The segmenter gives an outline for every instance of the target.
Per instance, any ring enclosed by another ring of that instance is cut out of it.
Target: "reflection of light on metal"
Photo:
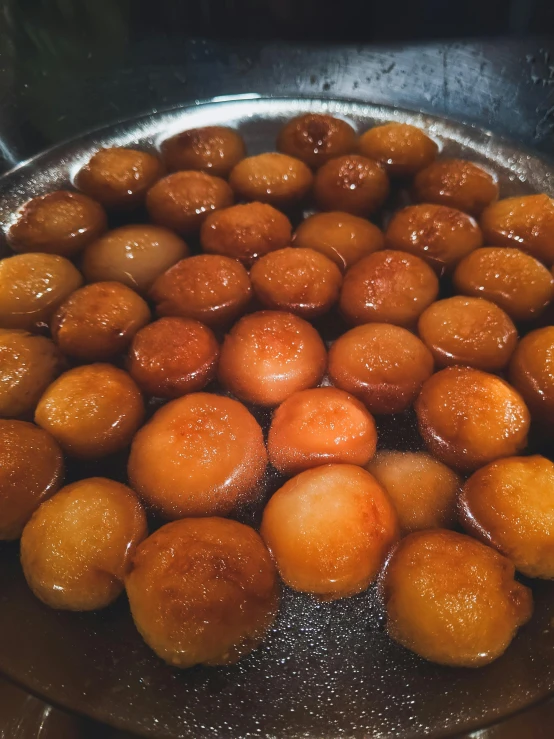
[[[15,149],[16,148],[12,146],[7,142],[4,139],[0,138],[0,156],[6,163],[6,167],[2,167],[5,169],[10,169],[14,167],[20,160],[20,158]]]

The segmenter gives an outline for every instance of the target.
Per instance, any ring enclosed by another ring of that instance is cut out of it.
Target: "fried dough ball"
[[[294,247],[310,248],[320,252],[335,262],[343,272],[364,257],[384,247],[384,235],[378,227],[365,219],[350,214],[337,211],[323,213],[318,213],[304,220],[297,229],[294,235],[293,242]]]
[[[409,177],[430,164],[435,158],[438,152],[438,145],[420,129],[409,124],[393,122],[374,127],[365,132],[359,139],[359,149],[361,154],[380,163],[391,176]]]
[[[356,133],[350,124],[345,121],[326,114],[308,113],[292,119],[283,126],[277,138],[277,149],[281,152],[300,159],[312,168],[316,168],[324,164],[332,158],[350,153],[356,150],[357,144],[357,138]]]
[[[205,325],[195,320],[176,317],[166,317],[158,320],[137,332],[131,344],[127,366],[128,371],[137,384],[145,393],[157,397],[174,399],[189,392],[201,391],[216,375],[217,362],[219,355],[219,346],[212,331]]]
[[[234,206],[211,213],[201,227],[200,238],[203,251],[207,253],[218,254],[237,259],[249,268],[259,257],[290,245],[292,228],[290,221],[285,215],[266,203],[253,202]]]
[[[405,535],[414,531],[435,528],[449,528],[455,526],[457,517],[456,512],[457,497],[462,487],[462,479],[452,470],[425,452],[387,451],[378,451],[366,468],[386,490],[393,503],[398,515],[401,533]]]
[[[156,224],[171,229],[184,236],[196,233],[209,214],[217,209],[229,207],[233,202],[233,193],[228,184],[222,179],[198,171],[179,171],[162,178],[148,192],[146,198],[146,205],[151,220]]]
[[[441,205],[421,204],[406,207],[395,213],[391,220],[385,233],[385,241],[387,248],[411,253],[422,258],[439,272],[449,271],[465,256],[483,244],[482,234],[474,219],[458,210]]]
[[[467,531],[497,549],[514,563],[517,570],[530,577],[554,579],[554,463],[539,454],[527,457],[512,457],[496,461],[475,472],[465,484],[460,499],[461,522]]]
[[[373,457],[376,448],[377,434],[373,418],[362,403],[344,391],[329,386],[296,392],[289,397],[275,410],[268,435],[268,451],[271,464],[283,474],[294,475],[306,469],[329,463],[349,463],[363,466]]]
[[[273,557],[283,581],[293,589],[314,594],[325,600],[332,600],[353,595],[364,590],[373,582],[398,534],[398,524],[395,510],[386,493],[373,476],[361,468],[350,464],[329,464],[304,471],[284,484],[270,499],[264,511],[261,529],[261,534]]]
[[[232,188],[239,198],[249,201],[257,201],[270,204],[276,207],[285,208],[296,204],[303,200],[311,189],[313,181],[313,176],[309,168],[300,160],[281,153],[270,152],[246,158],[237,164],[230,173],[229,182]]]
[[[27,582],[35,595],[50,607],[74,611],[88,611],[106,607],[118,597],[124,588],[124,579],[130,569],[136,547],[147,535],[146,516],[136,496],[127,486],[106,478],[97,477],[82,480],[67,486],[40,506],[24,529],[21,541],[21,561]]]
[[[44,391],[62,371],[64,365],[63,358],[55,344],[48,338],[31,334],[22,330],[8,330],[0,329],[0,417],[14,417],[23,416],[33,412]]]
[[[326,313],[337,302],[342,282],[342,275],[336,264],[318,251],[310,249],[288,247],[270,253],[258,260],[252,268],[250,275],[254,293],[263,306],[271,309],[288,311],[307,319],[313,319]]]
[[[151,299],[155,302],[158,316],[176,316],[195,319],[213,328],[227,327],[246,311],[251,299],[251,284],[247,271],[237,260],[219,255],[198,255],[180,261],[158,278],[149,293]]]
[[[35,414],[35,423],[51,433],[68,455],[84,459],[98,458],[119,451],[128,445],[142,422],[144,415],[144,407],[141,394],[135,383],[127,373],[111,365],[101,363],[77,367],[66,372],[47,388],[38,405]]]
[[[8,231],[7,240],[12,249],[17,252],[42,252],[71,258],[107,230],[107,220],[105,212],[100,204],[83,194],[60,190],[34,198],[26,203],[20,210],[16,221]]]
[[[455,296],[432,304],[421,315],[418,324],[419,336],[432,353],[436,363],[440,367],[460,364],[491,372],[499,371],[507,365],[516,347],[518,336],[516,328],[507,314],[495,304],[481,298]]]
[[[357,325],[372,322],[390,323],[405,327],[413,327],[421,313],[436,299],[439,289],[439,283],[435,272],[420,258],[412,254],[389,250],[383,250],[363,258],[346,272],[341,292],[339,305],[341,313],[350,324]]]
[[[475,250],[458,264],[453,276],[454,287],[462,294],[485,298],[497,304],[514,320],[526,321],[539,316],[554,297],[554,278],[545,266],[533,257],[516,248],[486,247]]]
[[[125,350],[138,330],[150,321],[150,311],[146,302],[133,290],[119,282],[97,282],[78,289],[58,308],[51,321],[51,330],[53,338],[63,353],[84,361],[92,362],[106,360]]]
[[[499,377],[468,367],[449,367],[437,373],[425,382],[415,405],[421,435],[433,456],[451,467],[468,471],[476,469],[498,458],[511,456],[526,447],[530,420],[529,412],[522,398],[517,391]]]
[[[314,195],[317,205],[321,210],[332,211],[339,210],[359,216],[366,216],[378,210],[389,195],[389,180],[383,168],[376,162],[363,156],[352,154],[331,159],[317,171],[314,182]]]
[[[498,199],[499,189],[497,179],[492,175],[479,166],[469,161],[454,159],[441,159],[431,164],[416,175],[413,188],[416,200],[425,203],[434,203],[451,207],[478,217],[485,207]]]
[[[387,613],[387,632],[394,640],[427,660],[450,666],[477,667],[493,662],[506,650],[518,628],[530,619],[533,607],[531,590],[514,580],[514,568],[509,560],[474,539],[451,531],[432,530],[412,533],[399,543],[388,561],[380,579],[381,590]]]
[[[61,303],[73,292],[83,284],[82,276],[69,260],[59,256],[50,254],[29,253],[18,255],[0,260],[0,327],[31,330],[48,323],[52,315]]]
[[[554,326],[548,326],[533,331],[526,335],[519,343],[514,353],[510,364],[509,373],[510,381],[523,397],[529,408],[534,419],[549,424],[554,423]]]
[[[148,424],[136,435],[132,445],[128,468],[130,483],[145,502],[167,518],[181,518],[187,516],[227,515],[240,504],[255,500],[260,490],[260,483],[267,465],[267,458],[262,431],[256,420],[242,404],[230,398],[206,393],[194,393],[172,401],[158,410]]]
[[[528,253],[548,266],[552,266],[554,262],[554,201],[544,193],[536,195],[520,196],[503,199],[491,205],[481,214],[480,225],[486,242],[496,246],[516,247]]]
[[[290,313],[275,311],[261,311],[242,318],[225,338],[221,351],[219,367],[219,379],[231,392],[245,402],[268,406],[278,405],[295,392],[315,386],[320,382],[325,371],[327,358],[324,344],[316,330],[306,321]]]
[[[246,154],[245,144],[240,134],[231,128],[220,126],[206,126],[185,131],[177,134],[163,141],[161,145],[162,156],[166,165],[170,171],[187,170],[199,170],[218,177],[226,177],[232,169]]]
[[[422,385],[433,373],[433,360],[431,354],[419,338],[403,328],[387,324],[374,323],[355,327],[337,339],[330,349],[328,371],[333,384],[359,398],[373,414],[387,414],[404,412],[418,396]]]
[[[76,175],[75,184],[83,192],[109,209],[123,209],[135,207],[143,204],[148,190],[161,178],[164,172],[160,160],[151,153],[127,148],[112,147],[101,149],[94,154],[89,161]]]
[[[258,534],[249,527],[234,521],[212,517],[200,519],[186,519],[167,524],[157,531],[138,547],[130,574],[126,577],[126,588],[135,625],[148,645],[167,663],[180,668],[192,667],[197,664],[225,665],[234,663],[260,645],[278,610],[279,592],[275,568]]]
[[[0,540],[15,540],[20,536],[26,523],[41,503],[56,492],[62,483],[64,472],[63,456],[57,443],[47,432],[30,423],[10,420],[0,420]]]

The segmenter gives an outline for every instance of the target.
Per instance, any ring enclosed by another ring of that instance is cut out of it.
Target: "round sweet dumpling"
[[[277,147],[279,151],[302,160],[310,167],[316,168],[326,163],[329,159],[355,151],[357,147],[357,138],[356,133],[350,124],[345,121],[326,114],[308,113],[292,119],[281,129],[277,141]]]
[[[408,177],[415,174],[434,160],[438,152],[438,147],[436,143],[417,127],[403,123],[393,122],[373,127],[360,136],[359,143],[359,150],[365,156],[379,162],[391,176]]]
[[[162,156],[166,165],[170,171],[187,170],[199,170],[220,177],[226,177],[234,166],[245,156],[246,151],[244,142],[240,134],[231,128],[220,126],[206,126],[185,131],[177,134],[163,141],[161,145]]]
[[[509,374],[510,380],[514,387],[521,393],[531,412],[533,419],[549,425],[554,424],[554,326],[548,326],[533,331],[526,335],[517,346],[510,363]]]

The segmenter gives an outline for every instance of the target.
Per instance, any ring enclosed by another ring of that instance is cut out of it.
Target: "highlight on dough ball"
[[[232,169],[246,154],[245,144],[240,134],[231,128],[220,126],[206,126],[206,127],[191,129],[174,135],[164,140],[161,145],[161,151],[163,159],[168,169],[172,172],[182,170],[198,170],[219,177],[227,177]]]

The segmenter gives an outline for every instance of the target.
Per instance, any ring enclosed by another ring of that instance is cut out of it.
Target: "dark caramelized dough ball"
[[[372,475],[361,468],[350,464],[329,464],[304,471],[284,484],[270,499],[264,511],[261,529],[261,535],[275,560],[280,574],[285,583],[293,589],[314,594],[326,600],[333,600],[362,592],[373,582],[398,534],[397,516],[392,504],[385,492]]]
[[[237,260],[218,255],[198,255],[180,261],[157,279],[150,292],[150,298],[155,302],[158,316],[177,316],[199,320],[212,328],[227,327],[246,311],[251,299],[251,284],[247,271]]]
[[[52,608],[79,611],[95,610],[108,606],[124,590],[124,579],[130,569],[137,544],[147,535],[145,514],[133,491],[124,485],[109,479],[97,477],[81,480],[65,487],[38,509],[24,529],[21,541],[21,558],[24,574],[31,589],[37,597]]]
[[[187,170],[199,170],[220,177],[226,177],[232,169],[246,154],[245,144],[240,134],[231,128],[220,126],[206,126],[206,127],[191,129],[177,134],[163,141],[161,145],[162,156],[166,165],[170,171]]]
[[[260,492],[260,484],[267,465],[267,457],[261,428],[255,419],[241,403],[230,398],[206,393],[194,393],[172,401],[158,410],[150,421],[134,438],[127,470],[131,484],[146,503],[167,518],[181,518],[187,516],[227,515],[239,505],[255,500]]]
[[[461,520],[467,531],[497,549],[514,563],[517,570],[530,577],[554,579],[554,464],[543,456],[534,455],[527,457],[512,457],[494,462],[474,473],[465,484],[460,500]]]
[[[60,373],[64,365],[62,357],[58,349],[50,339],[32,334],[22,330],[0,330],[0,417],[15,417],[27,415],[33,412],[43,392]]]
[[[336,210],[343,211],[360,216],[366,216],[378,210],[389,195],[389,180],[384,170],[377,162],[359,155],[348,155],[332,159],[320,168],[316,174],[314,184],[314,195],[317,205],[321,210],[332,211]]]
[[[476,216],[480,215],[483,209],[498,199],[499,188],[496,178],[477,165],[469,161],[454,159],[441,159],[419,172],[415,178],[413,190],[417,201],[425,203],[434,203],[451,207]]]
[[[229,207],[233,202],[233,193],[228,184],[222,179],[201,172],[191,171],[181,171],[169,175],[158,181],[147,193],[146,204],[150,218],[154,223],[171,229],[182,235],[186,236],[197,232],[208,215],[217,209]]]
[[[0,420],[0,540],[13,540],[18,538],[28,520],[41,503],[56,492],[62,483],[64,473],[63,456],[57,443],[47,432],[30,423],[19,421]]]
[[[73,293],[58,309],[51,320],[51,330],[53,338],[63,353],[84,361],[101,361],[109,359],[126,349],[136,332],[150,321],[150,311],[147,304],[136,292],[119,282],[98,282],[83,287]]]
[[[246,402],[267,406],[278,405],[294,392],[315,386],[321,381],[326,367],[326,352],[324,344],[316,330],[306,321],[290,313],[274,311],[262,311],[243,317],[226,337],[221,351],[219,367],[219,379],[232,393]]]
[[[176,667],[185,668],[198,664],[225,665],[234,663],[259,645],[273,622],[278,609],[279,592],[275,568],[258,534],[249,527],[234,521],[214,517],[181,520],[163,526],[138,547],[130,574],[126,577],[126,588],[135,625],[148,645],[166,662]]]
[[[429,351],[419,339],[407,330],[390,324],[372,323],[351,329],[334,342],[329,352],[329,375],[334,385],[358,397],[373,414],[387,414],[403,412],[414,402],[424,381],[430,377],[433,371],[433,360]]]
[[[454,287],[462,294],[485,298],[497,304],[514,320],[526,321],[538,316],[550,302],[554,294],[554,279],[546,267],[533,257],[516,248],[484,247],[474,251],[463,259],[458,265],[453,276]]]
[[[165,317],[141,329],[134,337],[129,353],[127,368],[131,376],[144,392],[155,397],[168,398],[176,398],[186,393],[200,390],[216,377],[217,362],[219,355],[219,346],[212,331],[205,325],[195,320],[176,317]]]
[[[529,408],[534,419],[550,425],[554,423],[554,326],[548,326],[533,331],[525,336],[519,343],[513,355],[509,370],[510,381],[523,397]]]
[[[230,173],[229,182],[233,190],[239,198],[249,201],[257,201],[270,204],[276,207],[289,207],[303,200],[310,190],[313,182],[313,176],[309,168],[301,161],[285,154],[270,152],[246,158],[237,164]]]
[[[341,272],[335,263],[319,252],[311,249],[287,247],[273,252],[263,257],[253,266],[250,274],[253,290],[260,303],[267,308],[288,311],[307,319],[313,319],[329,311],[338,299],[342,280]]]
[[[514,580],[514,568],[510,561],[496,552],[471,538],[451,531],[433,530],[412,533],[400,542],[389,559],[380,579],[380,587],[387,613],[387,632],[394,640],[427,660],[450,666],[478,667],[494,661],[506,650],[518,628],[528,621],[532,614],[533,604],[531,590]]]
[[[268,204],[255,202],[233,206],[211,214],[202,225],[200,239],[203,251],[207,253],[218,254],[237,259],[249,268],[259,257],[290,245],[292,228],[290,221],[285,215]]]
[[[423,204],[405,207],[392,217],[385,234],[387,248],[413,253],[423,259],[439,272],[449,271],[465,256],[483,244],[481,232],[473,219],[461,211],[441,205]]]
[[[409,124],[392,122],[369,129],[359,138],[359,149],[361,154],[380,163],[391,176],[397,176],[406,177],[411,176],[431,163],[436,157],[438,150],[438,145],[420,129]]]
[[[390,323],[408,328],[414,326],[421,313],[436,299],[439,289],[438,279],[434,271],[420,258],[412,254],[389,250],[383,250],[363,258],[347,271],[342,287],[339,304],[341,313],[350,324],[357,325],[372,322]]]
[[[507,314],[492,302],[479,298],[457,296],[434,303],[421,314],[418,324],[418,330],[420,337],[432,353],[436,363],[440,367],[455,365],[464,365],[491,372],[499,371],[507,365],[516,346],[518,337],[516,328]]]
[[[277,138],[277,150],[301,160],[311,167],[316,168],[326,163],[329,159],[355,151],[357,146],[357,136],[351,125],[345,121],[325,114],[309,113],[294,118],[284,125]]]
[[[72,456],[85,459],[97,458],[119,451],[128,445],[142,422],[144,415],[144,406],[140,391],[127,373],[109,364],[93,364],[74,368],[66,372],[47,388],[38,405],[35,414],[35,422],[53,435],[66,453]]]
[[[304,220],[297,229],[294,235],[293,242],[294,247],[310,248],[320,252],[335,262],[343,272],[364,257],[384,247],[384,235],[379,228],[367,220],[347,213],[335,211],[324,213],[318,213]]]
[[[498,458],[513,455],[526,447],[530,420],[529,412],[521,396],[508,383],[496,376],[468,367],[450,367],[437,373],[425,382],[415,405],[420,431],[431,453],[447,465],[462,470],[473,470]]]
[[[7,237],[9,245],[16,252],[38,252],[54,254],[71,258],[103,233],[107,228],[107,220],[105,212],[100,204],[83,194],[60,190],[31,199],[21,208],[16,221],[9,230]]]
[[[135,207],[143,204],[148,190],[163,176],[163,168],[159,159],[151,153],[127,148],[112,147],[100,149],[76,175],[75,184],[80,190],[101,203],[107,208],[114,209]]]
[[[48,323],[52,315],[60,304],[73,292],[83,284],[82,276],[69,260],[59,256],[48,254],[31,253],[18,255],[0,260],[0,327],[33,330],[42,325]]]

